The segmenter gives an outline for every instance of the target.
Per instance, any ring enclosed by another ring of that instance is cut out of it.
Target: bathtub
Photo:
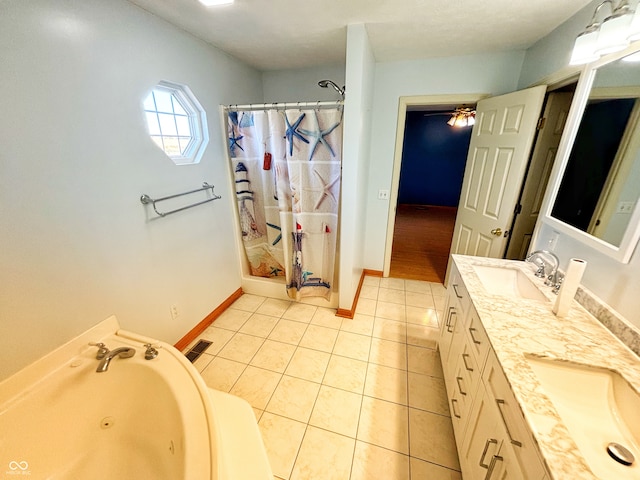
[[[4,381],[0,385],[0,478],[69,479],[230,480],[255,479],[273,479],[269,464],[252,409],[245,400],[208,388],[193,365],[175,347],[120,329],[116,317],[111,317]],[[88,346],[89,342],[104,342],[108,348],[132,347],[137,351],[132,358],[113,358],[107,372],[97,373],[96,347]],[[145,342],[161,345],[156,359],[144,360]]]

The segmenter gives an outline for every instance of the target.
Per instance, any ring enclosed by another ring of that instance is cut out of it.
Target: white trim
[[[457,106],[461,104],[476,104],[479,100],[489,97],[489,94],[447,94],[443,95],[435,95],[403,96],[399,98],[398,116],[395,145],[393,169],[390,193],[383,272],[384,278],[389,276],[396,211],[398,196],[399,181],[402,159],[405,126],[407,107],[414,106],[433,106],[440,105],[448,109],[451,105]]]

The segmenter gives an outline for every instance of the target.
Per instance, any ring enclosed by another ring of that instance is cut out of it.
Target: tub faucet
[[[108,370],[110,362],[114,357],[118,356],[121,358],[129,358],[135,355],[135,349],[130,347],[121,347],[110,351],[104,356],[98,365],[96,372],[104,372]]]
[[[535,259],[541,256],[545,256],[552,259],[553,261],[551,273],[547,275],[545,273],[545,267],[546,263],[543,258],[543,261],[542,265],[538,265],[538,270],[535,275],[542,278],[545,278],[545,285],[554,287],[554,292],[556,293],[560,283],[558,270],[559,266],[559,259],[553,252],[546,250],[536,250],[526,257],[525,261],[530,262],[534,262]]]

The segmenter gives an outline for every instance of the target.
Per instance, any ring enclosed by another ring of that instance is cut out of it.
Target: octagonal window
[[[177,165],[198,163],[208,143],[208,135],[205,111],[187,86],[161,81],[149,94],[144,101],[144,109],[148,131],[151,138],[156,144]]]

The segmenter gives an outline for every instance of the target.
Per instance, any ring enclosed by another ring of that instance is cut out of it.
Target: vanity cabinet
[[[493,350],[480,318],[475,309],[454,262],[451,271],[445,315],[440,332],[440,351],[449,405],[463,477],[467,480],[482,479],[513,479],[542,480],[546,474],[533,439]]]

